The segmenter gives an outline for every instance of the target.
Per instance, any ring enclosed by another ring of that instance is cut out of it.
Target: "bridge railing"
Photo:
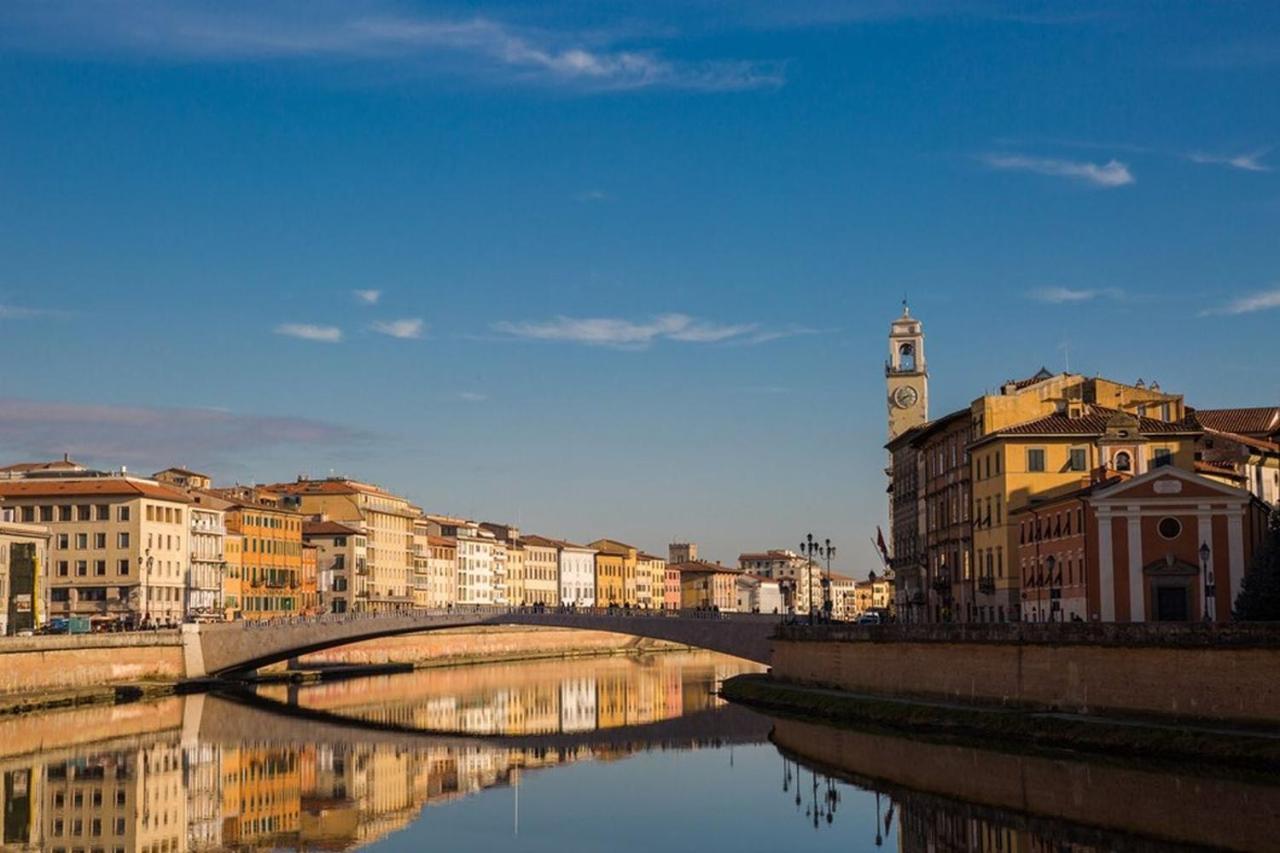
[[[220,629],[265,630],[291,626],[363,624],[379,621],[396,624],[454,622],[471,618],[491,619],[517,615],[523,621],[547,616],[550,623],[556,617],[576,616],[618,618],[675,619],[714,621],[778,622],[783,618],[777,614],[759,614],[697,609],[674,610],[614,607],[471,605],[458,605],[452,607],[386,612],[354,612],[307,615],[216,623],[201,627]]]

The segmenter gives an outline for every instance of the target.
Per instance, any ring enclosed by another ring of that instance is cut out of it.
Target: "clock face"
[[[919,398],[919,394],[915,388],[911,386],[901,386],[893,393],[893,402],[900,408],[908,408],[916,404]]]

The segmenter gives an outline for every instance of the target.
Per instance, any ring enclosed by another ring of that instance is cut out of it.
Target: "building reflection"
[[[302,690],[264,691],[295,703],[364,720],[438,731],[509,735],[559,733],[584,733],[584,743],[560,748],[530,747],[425,738],[398,743],[361,743],[356,729],[351,742],[275,743],[249,726],[235,742],[206,742],[170,722],[160,731],[111,739],[111,748],[79,747],[55,758],[6,758],[0,742],[0,799],[3,803],[3,849],[59,853],[173,853],[190,850],[347,849],[368,845],[419,820],[424,809],[494,788],[518,784],[521,774],[578,762],[616,760],[670,741],[647,743],[642,735],[624,743],[590,744],[590,733],[617,726],[644,725],[723,705],[712,691],[717,680],[747,667],[693,653],[646,660],[620,658],[517,669],[479,667],[414,676],[324,684]],[[32,742],[56,742],[74,714],[27,719],[28,726],[49,720]],[[692,736],[678,745],[695,748],[702,743]]]

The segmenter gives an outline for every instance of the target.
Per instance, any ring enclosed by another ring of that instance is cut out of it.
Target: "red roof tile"
[[[322,536],[333,535],[344,536],[361,534],[361,530],[342,523],[330,520],[324,521],[304,521],[303,526],[303,536]]]
[[[183,503],[192,503],[191,499],[182,492],[151,482],[122,478],[109,477],[90,479],[79,479],[23,480],[0,482],[0,497],[13,498],[38,497],[86,497],[101,496],[146,497]]]
[[[1219,431],[1254,437],[1268,437],[1280,433],[1280,406],[1219,409],[1197,409],[1194,414],[1202,425]]]

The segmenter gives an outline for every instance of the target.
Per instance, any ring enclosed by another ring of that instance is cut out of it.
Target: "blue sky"
[[[657,551],[672,537],[691,538],[725,561],[744,549],[793,546],[808,530],[844,545],[843,567],[860,574],[875,565],[868,541],[884,514],[884,336],[905,292],[925,326],[935,415],[1040,366],[1159,381],[1199,406],[1275,404],[1280,393],[1275,357],[1280,288],[1280,11],[1273,2],[1185,3],[813,2],[573,2],[487,5],[395,2],[13,2],[0,6],[0,453],[11,460],[59,453],[147,472],[178,462],[244,483],[342,471],[408,494],[430,509],[519,522],[529,530],[582,539],[609,534]]]

